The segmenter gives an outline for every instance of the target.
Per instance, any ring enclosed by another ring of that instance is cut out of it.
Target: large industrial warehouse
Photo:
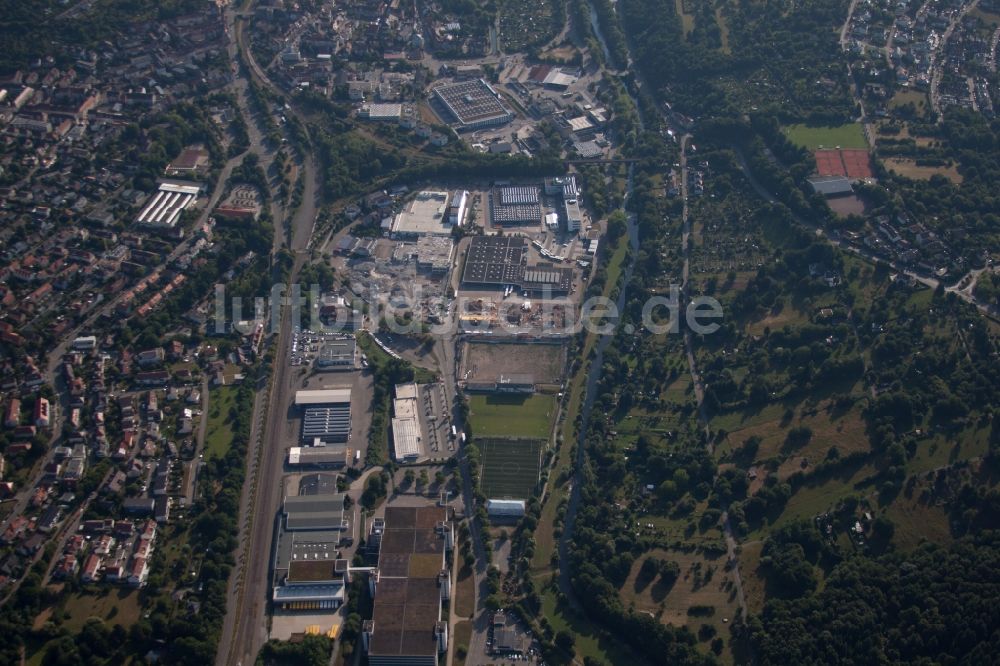
[[[397,462],[415,462],[420,457],[422,449],[420,442],[421,427],[418,418],[418,387],[414,382],[395,386],[394,415],[391,421],[392,425],[394,452],[394,457]]]
[[[288,466],[295,468],[314,468],[321,469],[340,468],[346,466],[349,462],[349,448],[344,444],[334,444],[330,445],[301,447],[290,447],[288,457]]]
[[[457,82],[436,87],[432,91],[434,96],[450,117],[445,119],[459,131],[472,131],[488,127],[502,125],[513,120],[514,115],[506,106],[497,92],[483,79]]]
[[[539,188],[531,186],[505,186],[495,188],[491,191],[490,198],[491,215],[493,224],[499,226],[540,224],[542,219],[542,212]]]
[[[296,392],[295,405],[303,408],[301,435],[300,439],[303,444],[330,443],[344,443],[349,439],[351,427],[351,415],[350,408],[351,388],[336,388],[338,389],[304,390]]]
[[[442,602],[450,599],[451,577],[445,553],[453,547],[453,533],[451,523],[447,522],[447,509],[435,507],[390,507],[386,508],[384,521],[376,520],[368,542],[379,545],[378,568],[373,576],[376,580],[373,619],[365,621],[363,628],[363,643],[368,655],[368,663],[374,666],[405,664],[436,666],[439,654],[447,651],[448,623],[442,620]]]
[[[510,285],[533,296],[556,296],[568,294],[572,290],[573,274],[572,269],[545,263],[529,266],[527,262],[527,239],[517,236],[478,236],[473,238],[470,244],[462,277],[462,288],[467,289],[502,289]]]
[[[323,371],[352,370],[356,369],[357,345],[356,340],[352,335],[343,337],[330,337],[323,340],[315,362],[316,368]]]
[[[495,288],[518,283],[527,261],[527,239],[522,236],[478,236],[473,238],[467,252],[465,266],[462,279],[463,284]]]
[[[393,218],[391,230],[393,238],[416,238],[427,235],[436,236],[450,236],[452,229],[449,212],[449,193],[444,191],[421,191]]]
[[[337,549],[345,538],[350,536],[350,523],[344,514],[344,493],[313,493],[317,487],[335,485],[335,476],[317,474],[302,479],[299,485],[300,494],[285,496],[275,542],[273,589],[273,599],[276,607],[289,611],[334,610],[345,601],[345,592],[343,571],[347,562],[337,563]]]

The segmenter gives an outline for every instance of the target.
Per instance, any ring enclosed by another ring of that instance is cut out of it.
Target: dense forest
[[[929,544],[909,554],[851,558],[833,567],[825,578],[823,590],[769,601],[761,617],[751,620],[749,629],[759,664],[819,663],[830,664],[918,663],[993,663],[1000,645],[1000,609],[995,602],[1000,595],[1000,534],[989,530],[943,547]],[[819,532],[806,530],[804,534],[786,537],[796,555],[780,565],[791,571],[817,549],[815,544],[821,541]],[[806,565],[808,576],[813,567]]]
[[[619,9],[635,55],[636,64],[656,93],[690,116],[738,118],[748,111],[765,111],[785,120],[791,118],[813,122],[842,122],[854,114],[843,65],[839,62],[839,44],[831,27],[843,21],[848,3],[842,0],[810,0],[806,2],[730,3],[720,15],[727,25],[728,43],[723,49],[717,16],[697,2],[693,28],[686,34],[674,4],[642,0],[622,0]]]

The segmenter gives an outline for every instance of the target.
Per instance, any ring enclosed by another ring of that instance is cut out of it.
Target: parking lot
[[[418,400],[424,413],[420,421],[424,432],[428,458],[440,458],[445,451],[449,456],[455,452],[455,439],[451,435],[452,424],[443,385],[439,382],[433,384],[421,385]]]

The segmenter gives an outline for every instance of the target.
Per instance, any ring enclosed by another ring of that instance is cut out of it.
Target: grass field
[[[856,405],[844,412],[837,412],[830,401],[822,400],[815,407],[793,406],[786,409],[786,405],[779,403],[772,404],[752,413],[744,411],[723,412],[712,419],[713,428],[725,429],[728,433],[725,444],[720,448],[719,454],[731,447],[738,448],[749,437],[758,436],[761,440],[756,457],[757,462],[777,458],[783,460],[796,460],[806,456],[815,461],[823,458],[831,446],[836,446],[842,455],[857,451],[868,451],[868,444],[860,406]],[[813,434],[805,445],[789,446],[786,442],[788,431],[797,426],[809,427]]]
[[[728,640],[728,625],[738,613],[738,604],[732,573],[725,568],[726,556],[721,555],[710,558],[699,552],[655,550],[647,555],[676,562],[680,568],[680,575],[672,585],[665,585],[658,575],[651,579],[641,577],[641,565],[645,557],[636,560],[620,593],[623,602],[627,607],[634,603],[636,611],[652,613],[662,611],[661,621],[676,626],[687,626],[696,632],[703,623],[715,627],[718,635]],[[687,611],[694,606],[711,606],[715,612],[708,616],[690,616]]]
[[[849,495],[864,494],[872,485],[872,477],[876,471],[874,465],[866,464],[859,467],[849,467],[825,481],[814,485],[807,484],[794,493],[784,509],[770,524],[771,529],[779,528],[796,520],[810,520],[817,515],[831,509]]]
[[[460,617],[473,617],[475,610],[475,580],[471,568],[463,564],[458,574],[456,585],[455,610],[456,615]]]
[[[985,34],[988,35],[998,26],[1000,26],[1000,13],[990,11],[976,7],[969,12],[969,16],[977,18],[983,21]]]
[[[695,18],[693,14],[686,13],[684,10],[683,0],[675,0],[675,9],[678,15],[681,19],[685,37],[693,31]]]
[[[138,620],[141,611],[138,590],[106,587],[96,594],[80,593],[70,596],[63,605],[62,612],[69,615],[62,625],[72,632],[79,632],[89,618],[97,618],[107,622],[111,626],[118,623],[127,629]]]
[[[809,150],[823,148],[866,149],[867,145],[862,126],[857,123],[850,123],[839,126],[831,127],[818,126],[814,127],[801,124],[790,125],[783,129],[788,139],[797,145]]]
[[[480,438],[477,443],[483,455],[483,463],[481,475],[481,487],[487,498],[529,499],[538,479],[540,464],[540,456],[544,441],[535,439],[516,439]]]
[[[948,517],[944,508],[919,499],[923,488],[917,487],[909,498],[903,493],[887,506],[886,514],[895,527],[892,541],[898,549],[905,551],[911,550],[925,541],[945,546],[953,540]]]
[[[230,417],[230,411],[234,404],[237,387],[233,386],[222,386],[212,389],[210,394],[208,416],[209,420],[205,436],[205,451],[208,457],[223,457],[231,442],[233,435]]]
[[[928,180],[935,175],[941,175],[955,184],[960,184],[963,178],[955,166],[926,166],[918,165],[915,160],[907,158],[888,158],[883,161],[888,169],[901,176],[915,180]]]
[[[916,90],[908,89],[901,89],[893,95],[888,104],[890,109],[895,109],[907,104],[913,104],[918,111],[922,112],[927,105],[927,94]]]
[[[453,642],[455,646],[455,655],[454,662],[455,666],[463,666],[466,662],[467,652],[470,644],[472,633],[472,623],[468,621],[462,621],[455,624],[454,631]]]
[[[759,569],[764,542],[759,540],[742,544],[739,555],[739,564],[745,600],[748,612],[758,614],[763,611],[766,590],[765,582]]]
[[[545,394],[523,395],[472,395],[469,402],[471,411],[470,418],[474,434],[478,437],[523,437],[547,440],[556,407],[556,396]]]
[[[763,335],[766,328],[776,331],[787,325],[794,326],[808,323],[809,319],[807,314],[799,310],[790,304],[786,304],[778,313],[769,313],[760,319],[750,320],[746,322],[745,329],[748,334],[758,336]]]
[[[887,139],[900,140],[908,139],[913,140],[916,146],[923,148],[931,145],[936,139],[926,136],[910,133],[910,123],[901,123],[899,132],[895,134],[881,134],[882,127],[896,124],[893,122],[887,121],[883,121],[879,123],[878,137]],[[901,93],[897,93],[897,98]]]
[[[942,433],[920,441],[915,454],[911,457],[906,470],[910,473],[918,473],[927,472],[952,463],[959,460],[966,460],[985,455],[989,449],[989,427],[980,427],[972,425],[956,433],[946,434]]]
[[[726,19],[722,13],[722,6],[718,6],[715,11],[715,18],[720,30],[721,52],[727,55],[731,54],[731,48],[729,42],[729,31]]]

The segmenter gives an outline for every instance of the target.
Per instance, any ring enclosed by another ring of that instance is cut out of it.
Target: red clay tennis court
[[[870,157],[867,150],[859,149],[845,149],[840,151],[840,155],[846,170],[846,174],[849,178],[856,179],[865,179],[872,178],[874,174],[871,165]]]
[[[846,176],[852,179],[866,179],[874,176],[868,151],[861,149],[843,149],[841,150],[816,150],[814,154],[818,174],[822,176]]]
[[[847,175],[838,150],[816,150],[814,153],[818,174],[822,176],[843,176]]]

